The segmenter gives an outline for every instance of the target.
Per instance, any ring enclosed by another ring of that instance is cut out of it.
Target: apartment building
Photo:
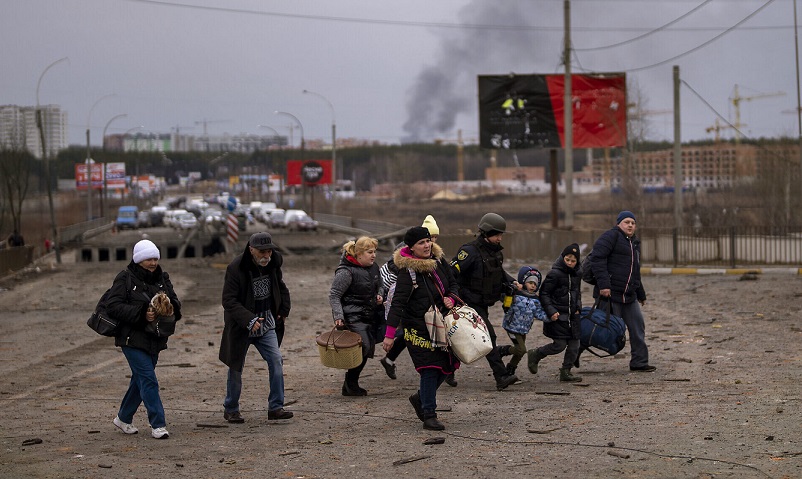
[[[42,155],[41,137],[36,122],[36,108],[32,106],[0,105],[0,144],[6,147],[10,147],[18,145],[24,145],[34,157],[41,159]],[[49,157],[55,157],[61,149],[68,147],[67,123],[67,114],[57,105],[45,105],[40,107],[42,115],[45,143]]]

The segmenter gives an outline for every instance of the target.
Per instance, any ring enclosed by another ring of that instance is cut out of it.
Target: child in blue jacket
[[[542,275],[536,268],[529,266],[523,266],[518,273],[518,282],[522,285],[522,289],[514,291],[513,302],[503,319],[502,325],[513,345],[500,347],[501,356],[513,355],[506,367],[508,376],[514,374],[519,363],[527,351],[525,342],[526,337],[532,326],[535,318],[541,321],[547,321],[547,316],[538,298],[538,290],[540,286]]]

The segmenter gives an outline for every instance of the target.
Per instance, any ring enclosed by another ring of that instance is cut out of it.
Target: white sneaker
[[[160,427],[158,428],[153,428],[152,431],[152,437],[158,439],[168,439],[169,437],[169,433],[165,427]]]
[[[113,424],[121,430],[126,434],[138,434],[138,429],[131,424],[123,422],[117,415],[113,420]]]

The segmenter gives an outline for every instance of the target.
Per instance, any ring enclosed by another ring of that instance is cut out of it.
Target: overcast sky
[[[460,128],[465,139],[478,138],[477,74],[562,73],[563,0],[406,0],[399,2],[368,0],[0,0],[0,104],[35,105],[37,81],[47,66],[64,56],[70,59],[53,66],[43,78],[39,91],[40,104],[58,104],[68,112],[70,144],[84,144],[87,122],[92,132],[92,144],[99,145],[103,128],[115,115],[128,114],[110,123],[107,133],[121,133],[140,125],[147,131],[166,133],[177,126],[182,132],[201,135],[205,119],[209,134],[271,134],[263,123],[288,136],[293,119],[273,111],[288,111],[302,122],[305,138],[331,140],[332,111],[322,98],[301,93],[305,89],[321,94],[333,104],[338,138],[353,137],[396,143],[409,139],[455,139]],[[637,84],[651,122],[651,140],[673,140],[672,97],[672,65],[679,65],[682,80],[681,101],[683,141],[714,137],[704,130],[714,124],[716,112],[735,123],[734,85],[740,86],[742,131],[749,137],[797,137],[797,88],[792,0],[572,0],[573,72],[626,72],[630,84]],[[721,137],[733,137],[732,130],[722,129]],[[300,143],[296,128],[293,143]]]

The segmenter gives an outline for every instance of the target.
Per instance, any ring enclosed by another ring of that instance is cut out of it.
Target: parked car
[[[138,218],[137,223],[139,228],[147,228],[151,226],[151,216],[150,212],[146,211],[140,211],[138,214]]]
[[[207,224],[220,223],[224,222],[224,213],[218,208],[207,208],[203,213],[203,218]]]
[[[318,226],[318,221],[312,219],[311,217],[304,213],[305,214],[298,214],[292,215],[290,220],[287,225],[288,229],[292,230],[303,231],[315,231]]]
[[[309,215],[304,210],[298,209],[288,209],[285,211],[284,222],[284,227],[288,227],[290,222],[293,221],[296,216],[303,215]]]
[[[285,211],[282,209],[274,209],[270,214],[265,223],[271,228],[284,228],[285,226],[284,220],[285,216]]]
[[[171,210],[167,210],[164,215],[164,222],[165,226],[173,227],[177,227],[176,224],[177,217],[182,214],[188,213],[188,211],[184,209],[173,209]]]
[[[194,214],[188,212],[177,215],[174,219],[173,222],[173,227],[180,229],[189,229],[194,228],[198,225],[197,219]]]

